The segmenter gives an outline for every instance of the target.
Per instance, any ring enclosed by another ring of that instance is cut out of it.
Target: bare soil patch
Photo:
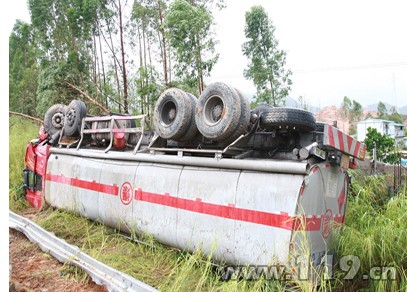
[[[31,242],[21,233],[13,229],[9,228],[9,263],[11,267],[10,291],[96,291],[98,292],[107,291],[106,287],[100,286],[93,282],[89,276],[80,276],[76,278],[72,276],[75,270],[59,262],[49,254],[45,253],[35,244]],[[36,212],[32,211],[25,211],[22,215],[32,220],[36,216]]]

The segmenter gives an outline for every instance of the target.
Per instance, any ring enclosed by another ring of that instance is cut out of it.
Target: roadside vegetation
[[[364,288],[370,291],[407,291],[407,285],[407,236],[407,192],[406,185],[394,196],[390,193],[389,184],[392,180],[392,176],[367,176],[360,171],[352,172],[353,180],[351,192],[348,202],[345,223],[342,230],[337,234],[335,244],[339,259],[344,256],[355,255],[360,265],[354,281],[342,280],[349,271],[350,267],[359,264],[355,262],[343,262],[344,270],[337,269],[334,287],[345,287],[350,291]],[[390,273],[386,274],[386,268],[389,273],[392,266],[396,270],[396,280],[390,280]],[[386,278],[389,280],[372,280],[371,277]],[[368,275],[370,280],[364,280],[362,275]]]
[[[38,136],[39,125],[31,121],[21,117],[11,116],[9,122],[9,129],[10,133],[9,138],[9,205],[11,209],[17,211],[28,207],[24,197],[24,191],[22,183],[22,173],[25,166],[24,158],[26,146],[29,141]]]
[[[404,186],[397,195],[390,194],[388,185],[392,177],[382,176],[367,176],[355,170],[350,195],[348,201],[345,224],[337,233],[335,239],[336,258],[340,259],[346,256],[356,256],[337,264],[332,280],[321,281],[318,289],[303,282],[281,282],[263,279],[250,281],[239,279],[224,281],[219,267],[213,264],[210,258],[206,258],[199,252],[192,254],[162,245],[149,237],[140,237],[135,234],[124,235],[100,223],[64,211],[48,208],[38,213],[34,220],[44,228],[78,247],[93,257],[115,268],[163,291],[209,290],[222,291],[282,291],[291,290],[354,291],[360,289],[368,291],[407,291],[407,250],[407,190]],[[24,155],[27,142],[38,135],[38,124],[16,117],[11,117],[9,124],[10,134],[9,141],[9,174],[9,207],[17,213],[29,208],[24,199],[24,191],[22,187],[22,171],[24,167]],[[80,281],[90,280],[84,273],[67,265],[66,276],[75,277]],[[386,275],[382,275],[385,267],[394,267],[396,280],[392,279],[392,269]],[[353,280],[345,280],[353,271],[350,267],[357,267],[358,262],[360,266],[356,272]],[[373,280],[371,275],[383,278],[387,277],[387,280]],[[368,280],[363,279],[363,275],[370,275]],[[372,267],[380,267],[372,272]]]

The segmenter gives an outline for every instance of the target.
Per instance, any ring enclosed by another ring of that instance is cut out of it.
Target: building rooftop
[[[406,125],[398,123],[394,122],[389,123],[394,126],[406,127],[404,126]]]
[[[358,124],[361,123],[371,122],[376,123],[387,123],[397,126],[404,126],[406,125],[395,123],[395,122],[390,120],[380,119],[368,118],[370,119],[363,120],[358,122]]]

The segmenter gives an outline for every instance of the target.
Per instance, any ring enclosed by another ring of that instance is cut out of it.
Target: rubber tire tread
[[[155,130],[160,137],[166,139],[176,140],[180,139],[184,135],[187,130],[193,116],[193,111],[191,102],[190,98],[187,93],[177,88],[171,88],[164,91],[157,100],[154,112],[153,119]],[[161,114],[162,108],[168,101],[172,101],[176,106],[177,109],[176,116],[171,124],[165,124],[161,122]]]
[[[193,94],[186,92],[190,99],[192,109],[191,110],[191,116],[189,125],[186,130],[182,137],[178,139],[179,141],[184,142],[188,142],[192,140],[196,135],[198,132],[198,130],[195,119],[195,110],[197,102],[197,99]]]
[[[61,130],[64,125],[65,114],[66,112],[67,107],[65,105],[61,104],[56,104],[52,106],[51,106],[46,112],[44,116],[44,129],[49,135],[51,137],[56,133]],[[57,113],[61,113],[64,115],[64,119],[62,120],[62,124],[60,128],[57,128],[52,125],[52,117]]]
[[[295,108],[273,108],[266,112],[261,115],[260,120],[261,126],[264,128],[268,128],[283,127],[287,126],[291,127],[295,127],[302,130],[307,132],[314,131],[316,126],[316,122],[315,118],[313,114],[307,111]]]
[[[243,95],[241,91],[235,88],[236,91],[239,96],[240,100],[241,108],[241,114],[239,122],[237,127],[234,133],[224,141],[222,141],[227,143],[225,144],[229,144],[236,140],[239,136],[246,134],[248,132],[248,128],[250,124],[250,119],[251,115],[250,104],[247,98]]]
[[[64,134],[68,137],[74,137],[79,136],[81,128],[82,120],[86,115],[86,107],[85,103],[79,100],[72,100],[68,106],[67,107],[66,113],[69,113],[70,110],[73,109],[76,111],[75,119],[72,125],[67,124],[67,115],[65,115],[64,130]]]
[[[223,141],[230,137],[236,130],[239,124],[241,113],[241,104],[239,95],[234,88],[221,82],[216,82],[207,86],[200,96],[196,108],[196,113],[195,117],[197,126],[200,133],[205,137],[214,141]],[[215,95],[221,98],[224,104],[223,115],[219,121],[215,124],[208,124],[205,120],[203,111],[206,101]]]
[[[250,111],[255,114],[259,117],[265,112],[268,112],[274,107],[266,104],[260,104],[258,105],[257,105]]]

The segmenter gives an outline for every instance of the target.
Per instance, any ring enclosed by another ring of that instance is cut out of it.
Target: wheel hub
[[[72,109],[68,111],[66,115],[66,119],[67,123],[69,126],[73,126],[74,123],[76,118],[76,111],[73,109]]]
[[[53,115],[51,120],[52,126],[59,129],[60,128],[62,128],[64,120],[64,115],[61,113],[57,113]]]
[[[170,123],[173,122],[176,116],[176,110],[175,108],[171,108],[168,113],[168,119]]]
[[[221,104],[217,104],[212,110],[212,118],[214,122],[215,122],[219,121],[222,115],[223,109],[223,105]]]

